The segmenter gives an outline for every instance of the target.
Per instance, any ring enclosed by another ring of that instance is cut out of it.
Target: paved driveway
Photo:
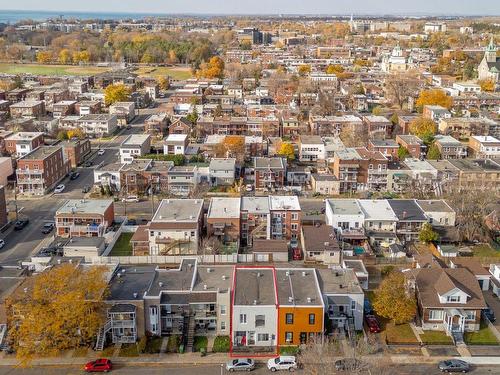
[[[485,300],[490,307],[493,311],[495,315],[496,319],[497,320],[493,323],[495,327],[498,327],[499,332],[500,330],[500,299],[494,295],[491,291],[485,291],[483,293]]]

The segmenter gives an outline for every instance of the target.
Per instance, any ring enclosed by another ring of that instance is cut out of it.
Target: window
[[[222,315],[226,315],[226,305],[221,305],[220,308],[220,314]]]
[[[314,325],[315,323],[315,314],[309,314],[309,323],[310,325]]]
[[[285,341],[287,342],[291,342],[289,343],[293,342],[293,332],[285,332]]]
[[[263,334],[258,334],[257,336],[257,340],[260,341],[269,341],[269,334],[265,333]]]
[[[293,324],[293,314],[291,313],[287,313],[286,316],[286,324]]]
[[[429,320],[440,320],[442,321],[444,317],[444,311],[442,310],[430,310],[429,313]]]
[[[298,229],[298,225],[294,223],[292,223],[291,226],[291,230],[297,230]]]
[[[247,322],[247,315],[245,314],[240,314],[240,323],[242,324],[246,324]]]
[[[265,315],[256,315],[255,318],[255,327],[264,327],[265,325]]]
[[[450,303],[459,303],[460,301],[460,296],[448,296],[447,298],[447,302]]]
[[[356,301],[352,300],[351,301],[351,310],[355,310],[356,308]]]
[[[465,310],[466,316],[466,321],[475,321],[476,319],[476,311],[474,310],[467,310],[466,312]]]
[[[292,213],[291,215],[291,219],[294,220],[298,220],[298,214],[296,213]]]
[[[225,321],[221,321],[221,322],[220,326],[221,330],[225,330],[226,328],[226,323]]]

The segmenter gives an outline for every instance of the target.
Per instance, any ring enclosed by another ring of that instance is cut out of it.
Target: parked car
[[[89,160],[88,162],[87,160],[84,164],[85,167],[91,167],[93,165],[93,161]]]
[[[373,310],[372,305],[369,299],[367,298],[365,298],[364,301],[364,311],[365,315],[369,315],[373,314]]]
[[[439,362],[438,367],[441,372],[461,372],[466,373],[471,370],[470,369],[470,364],[462,360],[454,359],[448,359],[450,360],[446,360]]]
[[[128,202],[126,203],[135,202],[139,202],[139,200],[138,196],[134,195],[130,195],[124,198],[122,198],[122,202]]]
[[[55,226],[54,223],[45,223],[42,229],[42,233],[44,234],[48,234],[53,230]]]
[[[98,359],[94,361],[89,362],[85,365],[84,370],[87,372],[108,372],[112,370],[112,362],[108,359],[107,359],[101,358],[103,359]]]
[[[64,184],[60,184],[59,186],[58,184],[54,190],[54,193],[61,193],[65,190],[65,186]]]
[[[253,185],[251,184],[247,184],[245,188],[246,192],[252,192],[253,190]]]
[[[235,359],[231,360],[226,363],[226,370],[231,372],[236,371],[250,371],[254,369],[255,367],[255,363],[253,359],[247,358],[238,358],[240,359]]]
[[[374,315],[366,315],[365,317],[365,321],[371,333],[377,333],[381,332],[379,323],[377,319]]]
[[[490,322],[495,322],[496,318],[494,312],[488,304],[487,303],[487,308],[483,310],[482,309],[483,316],[487,318]]]
[[[338,371],[347,371],[351,372],[356,371],[361,369],[364,365],[360,360],[353,358],[346,358],[338,360],[335,363],[335,369]]]
[[[78,172],[72,172],[70,175],[70,180],[76,180],[80,175],[80,173]]]
[[[103,149],[99,149],[97,153],[100,157],[101,156],[105,154],[105,150]]]
[[[269,359],[267,365],[268,369],[272,371],[283,370],[293,371],[297,369],[297,365],[296,358],[293,356],[280,356],[278,357]]]
[[[82,193],[88,193],[90,191],[90,187],[88,186],[84,186],[82,189]]]
[[[14,226],[14,230],[18,231],[21,230],[29,224],[29,219],[25,218],[27,219],[20,219],[16,221]]]
[[[295,260],[302,260],[302,252],[300,248],[294,248],[292,252],[292,259]]]
[[[0,249],[4,247],[5,245],[5,241],[2,239],[0,239]]]

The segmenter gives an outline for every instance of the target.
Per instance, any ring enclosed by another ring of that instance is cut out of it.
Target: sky
[[[500,15],[500,0],[355,0],[141,0],[87,0],[83,1],[73,0],[0,0],[0,9],[7,10],[40,10],[53,11],[114,12],[164,13],[239,14],[329,14],[418,14],[461,15]]]

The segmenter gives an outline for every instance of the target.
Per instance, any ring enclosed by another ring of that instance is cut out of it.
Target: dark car
[[[14,230],[18,231],[21,230],[29,224],[29,219],[20,219],[16,221],[14,226]]]
[[[466,373],[470,371],[470,367],[469,363],[466,362],[461,360],[455,359],[448,359],[450,360],[446,360],[439,362],[438,367],[441,372],[461,372]]]
[[[87,167],[91,167],[93,165],[93,161],[88,161],[84,163],[84,166]]]
[[[382,330],[380,330],[380,326],[378,321],[374,315],[366,315],[365,318],[365,320],[370,332],[373,333],[378,333]]]
[[[112,370],[112,362],[108,359],[103,359],[98,359],[94,361],[89,362],[85,365],[84,370],[87,372],[108,372]]]
[[[483,310],[482,310],[484,317],[488,319],[491,322],[495,322],[496,318],[495,317],[494,311],[491,309],[489,305],[487,305],[487,308]]]
[[[42,233],[44,234],[47,234],[51,232],[54,228],[55,227],[53,223],[48,223],[44,224],[44,225],[42,229]]]
[[[364,313],[367,315],[373,314],[373,310],[372,305],[369,299],[367,298],[365,298],[364,301]]]
[[[349,372],[361,370],[364,365],[361,361],[354,358],[345,358],[343,359],[337,360],[335,363],[335,369],[338,371],[349,371]]]
[[[78,172],[74,172],[70,174],[70,180],[76,180],[80,175],[80,173]]]
[[[88,193],[90,191],[90,187],[88,186],[84,186],[82,189],[82,193]]]

